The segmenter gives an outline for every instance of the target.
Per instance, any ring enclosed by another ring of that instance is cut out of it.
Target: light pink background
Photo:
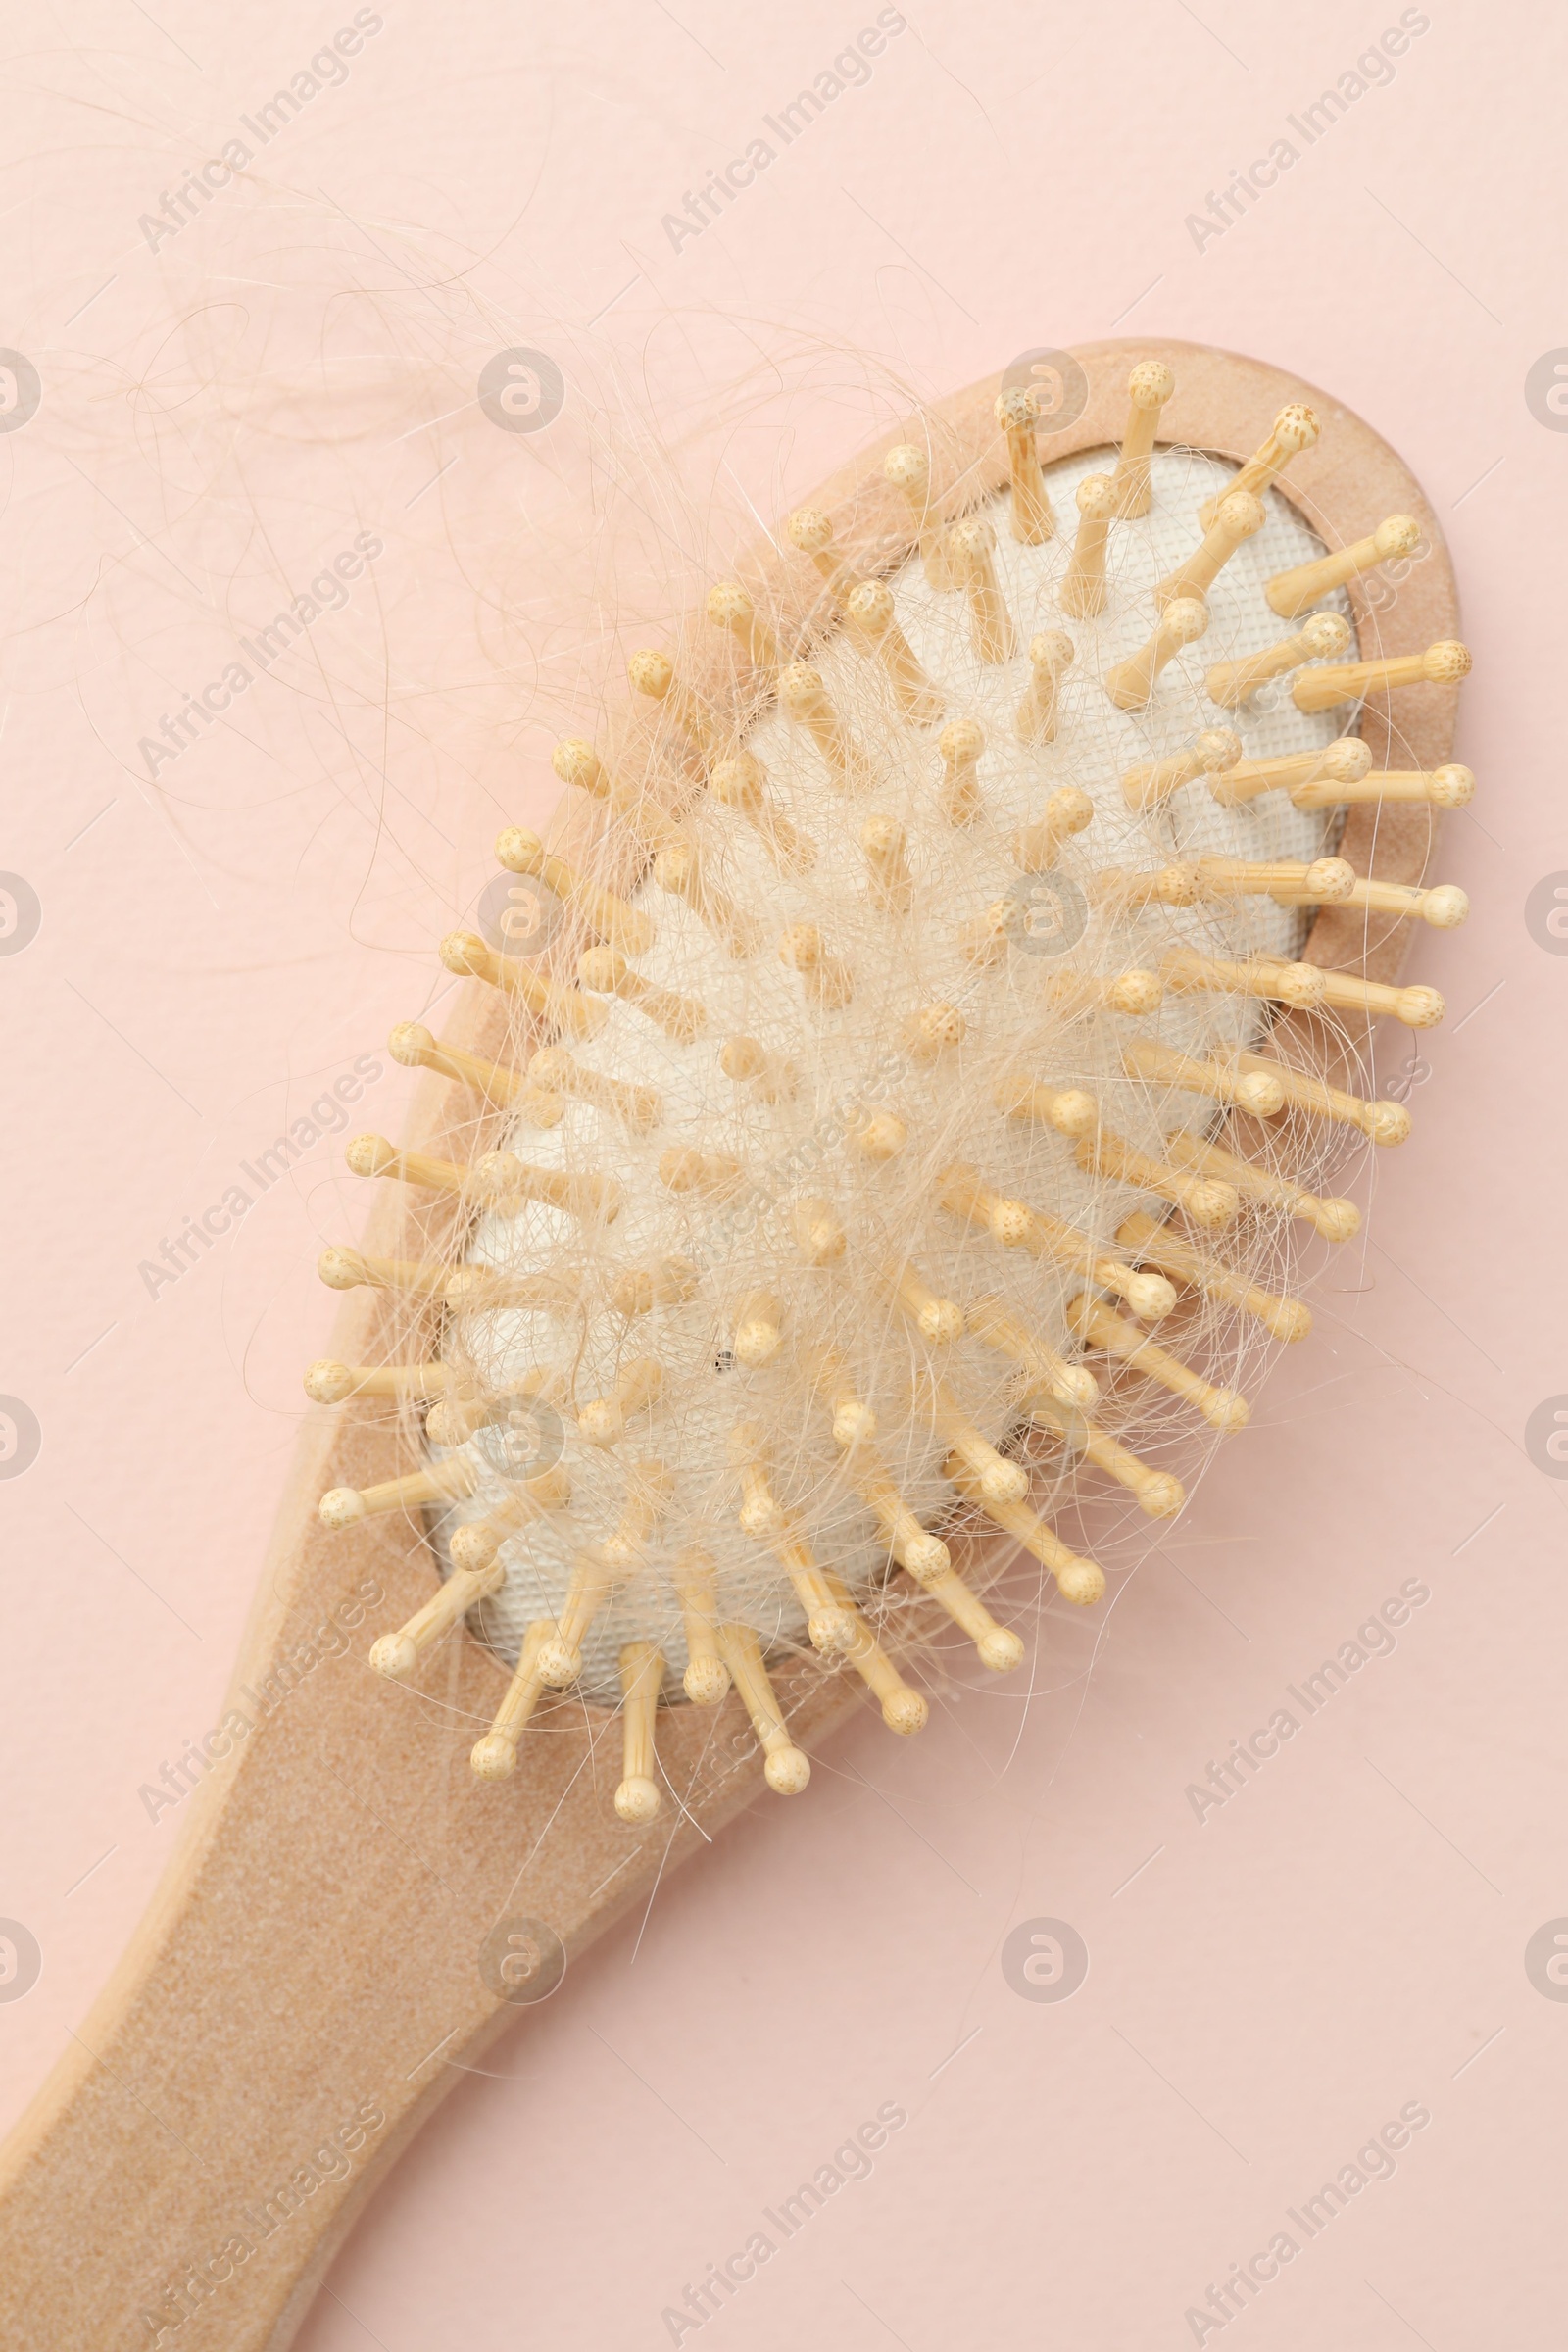
[[[1097,1619],[1045,1626],[1035,1689],[967,1691],[907,1747],[860,1724],[821,1763],[808,1800],[764,1807],[603,1947],[453,2095],[348,2245],[301,2340],[310,2352],[668,2342],[661,2314],[887,2100],[908,2125],[702,2332],[730,2346],[1184,2345],[1186,2313],[1411,2100],[1431,2125],[1231,2326],[1257,2349],[1460,2352],[1556,2339],[1567,2011],[1526,1981],[1526,1938],[1568,1909],[1563,1835],[1561,1501],[1521,1445],[1531,1409],[1568,1386],[1561,1323],[1562,1043],[1568,966],[1526,932],[1530,887],[1568,862],[1558,668],[1567,443],[1527,411],[1526,369],[1568,338],[1562,289],[1564,32],[1559,10],[1434,2],[1428,30],[1241,222],[1198,251],[1185,220],[1400,17],[1392,0],[1287,11],[1261,0],[932,5],[716,224],[673,253],[660,220],[877,17],[871,2],[762,13],[718,0],[554,11],[392,0],[351,70],[155,256],[137,220],[315,53],[353,10],[79,0],[6,10],[0,340],[37,363],[45,404],[0,450],[5,533],[0,861],[38,892],[43,929],[1,968],[10,1291],[0,1380],[40,1417],[41,1457],[0,1492],[7,1597],[0,1769],[10,1799],[0,1907],[39,1938],[43,1978],[0,2016],[7,2121],[64,2047],[152,1892],[178,1820],[148,1821],[137,1788],[215,1719],[332,1303],[311,1262],[364,1208],[326,1140],[202,1263],[151,1299],[137,1267],[360,1054],[380,1054],[368,1122],[396,1133],[403,1088],[382,1040],[436,993],[432,945],[483,884],[496,824],[549,812],[544,747],[612,652],[611,623],[675,604],[750,500],[771,514],[871,429],[878,369],[941,394],[1038,345],[1148,331],[1254,351],[1334,389],[1414,464],[1453,543],[1475,661],[1458,747],[1482,781],[1440,864],[1476,902],[1466,930],[1418,938],[1411,973],[1446,993],[1448,1026],[1419,1040],[1414,1140],[1380,1161],[1370,1244],[1332,1260],[1318,1322],[1169,1540]],[[137,742],[362,528],[386,546],[347,606],[154,781]],[[1398,1642],[1202,1827],[1183,1791],[1410,1576],[1432,1590]],[[473,405],[483,360],[515,343],[554,352],[573,389],[549,434],[504,435]],[[1060,2006],[1016,1998],[998,1958],[1009,1929],[1043,1915],[1072,1922],[1092,1952],[1087,1984]],[[608,555],[587,545],[587,486],[616,471],[647,509]]]

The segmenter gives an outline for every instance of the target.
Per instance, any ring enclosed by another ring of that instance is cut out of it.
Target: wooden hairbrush
[[[1083,398],[1045,414],[1040,386],[990,381],[887,433],[717,585],[669,645],[640,653],[600,732],[556,752],[570,805],[549,844],[510,828],[478,921],[440,947],[466,982],[441,1039],[411,1023],[391,1050],[429,1071],[408,1142],[356,1138],[349,1164],[380,1184],[363,1250],[328,1250],[321,1270],[345,1300],[229,1697],[230,1754],[197,1786],[179,1853],[128,1953],[6,2150],[0,2180],[0,2304],[12,2347],[253,2352],[288,2344],[359,2206],[466,2064],[666,1871],[760,1795],[809,1801],[810,1755],[868,1690],[894,1735],[918,1734],[933,1675],[1017,1668],[1020,1556],[1074,1606],[1101,1599],[1097,1543],[1177,1512],[1202,1447],[1243,1424],[1250,1356],[1309,1329],[1290,1274],[1298,1239],[1348,1240],[1358,1213],[1334,1188],[1348,1152],[1401,1144],[1409,1114],[1360,1086],[1358,1050],[1382,1015],[1416,1029],[1443,1018],[1441,998],[1398,977],[1414,924],[1462,921],[1463,894],[1427,878],[1438,817],[1473,790],[1449,755],[1463,650],[1443,536],[1410,472],[1366,425],[1280,370],[1195,346],[1110,342],[1070,353]]]

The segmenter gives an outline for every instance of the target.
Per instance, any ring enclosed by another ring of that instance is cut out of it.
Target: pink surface
[[[1409,1070],[1417,1136],[1380,1163],[1370,1245],[1332,1261],[1312,1341],[1279,1368],[1254,1428],[1229,1446],[1172,1537],[1095,1621],[1047,1624],[1033,1690],[966,1690],[912,1746],[859,1725],[821,1763],[808,1801],[761,1809],[584,1964],[455,2094],[349,2242],[300,2341],[310,2351],[671,2341],[663,2315],[888,2104],[908,2119],[694,2336],[744,2347],[1064,2343],[1453,2351],[1555,2341],[1566,2008],[1526,1976],[1527,1939],[1568,1909],[1562,1838],[1560,1487],[1524,1450],[1528,1416],[1568,1385],[1555,1200],[1568,1134],[1558,1071],[1568,969],[1525,901],[1568,860],[1553,674],[1568,441],[1526,405],[1526,372],[1561,343],[1561,14],[1446,5],[1313,145],[1289,127],[1402,13],[1258,5],[926,7],[719,220],[673,249],[662,220],[878,17],[808,1],[776,24],[717,0],[566,13],[401,5],[266,148],[240,128],[355,13],[84,3],[7,13],[5,343],[36,363],[44,405],[0,446],[6,535],[3,864],[42,902],[37,939],[0,961],[12,1139],[4,1176],[11,1291],[0,1381],[42,1424],[40,1458],[0,1490],[8,1592],[0,1770],[12,1794],[0,1908],[38,1939],[42,1978],[0,2011],[7,2120],[63,2049],[149,1896],[178,1827],[137,1793],[217,1713],[331,1305],[311,1259],[363,1213],[331,1137],[305,1151],[226,1239],[154,1298],[139,1266],[365,1054],[370,1122],[396,1132],[404,1084],[381,1041],[436,992],[430,941],[472,904],[497,823],[549,811],[548,737],[604,661],[615,605],[657,612],[750,500],[769,513],[865,436],[879,372],[937,394],[1036,346],[1146,331],[1255,351],[1330,387],[1397,444],[1430,490],[1454,549],[1476,662],[1458,747],[1482,780],[1441,861],[1476,902],[1467,929],[1419,939],[1411,968],[1451,1005]],[[138,742],[362,531],[385,549],[288,657],[155,777]],[[1198,1821],[1186,1790],[1411,1579],[1431,1597],[1241,1792]],[[583,547],[592,416],[604,407],[621,442],[663,441],[698,509],[655,505],[612,566]],[[499,433],[471,397],[486,358],[542,345],[567,372],[567,410],[541,435]],[[1061,2004],[1018,1998],[1000,1957],[1010,1930],[1065,1919],[1089,1946],[1088,1981]],[[235,135],[253,147],[251,172],[152,251],[138,218]],[[1291,2218],[1410,2104],[1430,2118],[1314,2236]],[[1243,219],[1201,241],[1187,218],[1282,136],[1302,151]],[[1301,2249],[1220,2329],[1184,2316],[1283,2230]]]

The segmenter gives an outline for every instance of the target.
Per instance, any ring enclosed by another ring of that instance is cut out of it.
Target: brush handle
[[[0,2317],[10,2352],[164,2345],[185,2352],[273,2352],[287,2344],[360,2206],[459,2073],[597,1934],[649,1888],[667,1838],[627,1830],[609,1805],[617,1769],[586,1770],[593,1727],[528,1740],[515,1775],[501,1786],[474,1783],[466,1761],[475,1724],[489,1720],[508,1678],[477,1642],[450,1643],[408,1690],[388,1687],[364,1664],[370,1638],[410,1615],[430,1593],[431,1564],[418,1528],[400,1518],[370,1547],[317,1526],[310,1500],[327,1484],[384,1473],[385,1434],[366,1417],[358,1425],[314,1427],[278,1543],[286,1590],[270,1576],[226,1705],[232,1750],[201,1783],[181,1849],[133,1945],[8,2149],[0,2176]],[[733,1722],[683,1709],[661,1743],[678,1785],[696,1775],[703,1740],[726,1757],[746,1719],[732,1699]],[[707,1824],[755,1794],[761,1774],[747,1760],[703,1808]]]

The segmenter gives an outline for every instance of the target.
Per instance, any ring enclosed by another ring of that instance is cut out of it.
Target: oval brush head
[[[954,1567],[955,1532],[984,1522],[1034,1555],[1066,1601],[1093,1606],[1106,1580],[1052,1524],[1078,1490],[1118,1485],[1151,1519],[1180,1510],[1196,1446],[1246,1424],[1241,1368],[1261,1342],[1304,1337],[1311,1317],[1290,1294],[1297,1236],[1348,1239],[1358,1212],[1325,1189],[1345,1138],[1398,1145],[1410,1118],[1323,1075],[1348,1050],[1339,1016],[1440,1017],[1436,996],[1330,974],[1299,959],[1316,908],[1458,921],[1461,894],[1367,882],[1334,851],[1350,804],[1453,798],[1465,771],[1377,773],[1353,724],[1368,690],[1458,678],[1469,657],[1451,641],[1390,662],[1354,662],[1347,584],[1416,545],[1418,525],[1397,514],[1331,554],[1273,483],[1320,430],[1309,407],[1290,404],[1248,466],[1158,443],[1173,370],[1153,360],[1132,368],[1123,443],[1042,466],[1032,393],[996,399],[1004,484],[961,477],[938,497],[941,445],[903,439],[883,457],[878,511],[798,509],[784,524],[792,596],[719,582],[682,641],[632,655],[630,709],[555,752],[558,776],[598,803],[610,823],[571,858],[509,827],[477,932],[452,935],[442,960],[504,991],[514,1012],[508,1066],[473,1065],[408,1028],[393,1043],[505,1110],[465,1165],[358,1138],[349,1164],[450,1197],[461,1256],[368,1276],[443,1301],[438,1362],[406,1377],[438,1392],[426,1468],[378,1491],[327,1494],[328,1523],[421,1501],[437,1511],[445,1586],[371,1660],[401,1679],[468,1607],[514,1679],[471,1764],[482,1779],[506,1778],[530,1716],[563,1690],[624,1714],[623,1819],[658,1812],[655,1708],[743,1696],[780,1793],[809,1777],[767,1675],[770,1660],[805,1653],[862,1677],[898,1734],[927,1720],[907,1657],[935,1604],[996,1673],[1018,1666],[1025,1646],[983,1598],[998,1563]]]

